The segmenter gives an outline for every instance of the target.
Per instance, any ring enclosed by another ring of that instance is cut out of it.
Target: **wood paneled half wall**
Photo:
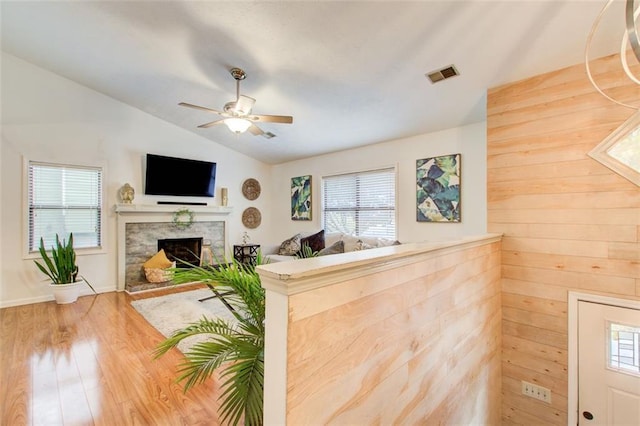
[[[309,425],[314,424],[428,424],[496,424],[500,422],[500,236],[492,235],[445,243],[410,244],[268,265],[259,267],[262,282],[267,291],[267,338],[265,350],[265,424]]]
[[[583,64],[571,67],[493,89],[488,92],[488,230],[504,235],[502,247],[502,274],[503,350],[502,360],[503,424],[534,424],[567,425],[567,348],[567,294],[570,289],[638,300],[640,294],[640,188],[589,157],[588,153],[636,111],[611,102],[596,92],[587,79]],[[596,79],[606,92],[619,100],[640,106],[640,87],[624,77],[618,55],[592,61],[592,68]],[[552,390],[551,405],[521,395],[521,380],[542,385]]]

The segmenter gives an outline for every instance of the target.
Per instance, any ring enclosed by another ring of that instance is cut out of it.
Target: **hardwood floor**
[[[152,360],[151,351],[163,339],[162,335],[147,323],[129,303],[134,298],[126,293],[112,293],[81,297],[75,304],[60,305],[50,302],[0,309],[0,425],[214,425],[219,424],[217,415],[219,390],[215,381],[211,379],[184,394],[181,385],[175,382],[176,365],[183,359],[181,353],[175,349],[158,360]],[[158,296],[156,291],[136,298]]]

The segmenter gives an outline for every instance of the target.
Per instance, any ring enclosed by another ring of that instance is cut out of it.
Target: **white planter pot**
[[[73,283],[65,284],[50,284],[50,286],[57,304],[66,304],[73,303],[77,300],[80,290],[80,288],[84,281],[80,280]]]

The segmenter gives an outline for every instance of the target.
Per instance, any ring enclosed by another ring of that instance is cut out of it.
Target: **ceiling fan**
[[[278,123],[291,124],[294,118],[290,116],[270,115],[260,115],[252,114],[251,112],[256,99],[240,94],[240,81],[246,79],[246,72],[239,68],[233,68],[229,71],[236,81],[236,100],[226,103],[221,111],[184,102],[180,102],[179,105],[204,111],[217,114],[223,117],[222,119],[206,123],[198,126],[198,128],[208,128],[223,123],[233,132],[239,134],[248,131],[257,137],[261,135],[267,138],[271,138],[276,135],[270,132],[265,132],[254,123]]]

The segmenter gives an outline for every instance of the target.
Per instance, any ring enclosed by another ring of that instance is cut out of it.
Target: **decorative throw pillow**
[[[363,250],[375,248],[375,247],[369,244],[365,243],[361,240],[359,240],[356,242],[356,246],[354,250],[354,251],[358,251]]]
[[[172,266],[172,262],[168,259],[163,249],[162,249],[143,264],[143,268],[149,268],[164,269],[168,268]]]
[[[292,256],[296,254],[301,248],[301,234],[297,234],[292,237],[282,242],[279,249],[278,254],[281,255],[287,255]]]
[[[324,229],[314,234],[303,238],[301,238],[300,242],[301,246],[308,245],[313,252],[318,252],[325,248],[325,244]]]
[[[146,268],[145,266],[144,271],[146,279],[151,283],[159,283],[169,281],[173,278],[173,271],[168,268]],[[175,268],[177,263],[173,261],[169,268]]]
[[[333,254],[337,254],[344,253],[344,243],[341,239],[330,246],[323,249],[319,251],[318,256],[328,255]]]

